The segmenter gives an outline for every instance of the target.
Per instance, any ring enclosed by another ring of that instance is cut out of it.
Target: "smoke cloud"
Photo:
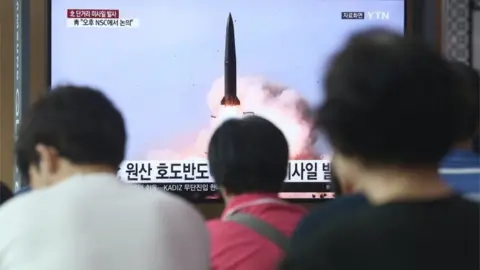
[[[224,95],[224,82],[223,77],[215,80],[207,97],[207,103],[213,116],[210,125],[200,130],[195,134],[194,141],[179,139],[171,144],[170,149],[150,149],[147,153],[147,159],[156,160],[180,160],[205,159],[209,140],[216,127],[223,121],[231,117],[241,117],[244,112],[250,112],[269,120],[282,130],[287,139],[290,149],[291,159],[318,159],[314,146],[317,138],[312,115],[307,102],[296,90],[267,80],[261,77],[239,77],[237,81],[237,95],[241,102],[240,108],[226,108],[219,104]]]

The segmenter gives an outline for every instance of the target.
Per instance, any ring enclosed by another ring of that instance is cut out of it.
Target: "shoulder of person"
[[[23,194],[20,196],[14,197],[5,203],[0,208],[0,253],[5,244],[8,239],[12,239],[19,232],[23,230],[26,226],[30,226],[36,222],[40,217],[42,213],[41,209],[39,206],[43,197],[39,197],[38,194],[28,193],[30,194]]]
[[[292,238],[292,244],[293,244],[304,239],[308,239],[312,233],[322,229],[328,228],[330,223],[347,218],[347,219],[370,207],[368,200],[362,196],[352,195],[354,196],[349,196],[341,197],[332,201],[323,203],[308,213],[298,224]]]
[[[349,251],[352,247],[351,243],[355,242],[356,237],[355,233],[358,228],[356,226],[357,220],[357,216],[349,216],[339,220],[329,221],[328,225],[322,226],[319,230],[311,231],[309,237],[303,237],[297,240],[288,252],[279,269],[293,269],[292,266],[301,265],[307,269],[338,269],[336,264],[341,260],[345,253]]]
[[[171,193],[158,189],[144,189],[146,194],[148,194],[152,204],[157,210],[161,211],[162,215],[167,215],[165,214],[176,216],[183,217],[184,220],[190,220],[194,222],[199,222],[204,223],[204,219],[200,213],[195,207],[195,206],[183,198],[175,194]]]
[[[195,206],[179,196],[162,190],[145,190],[146,194],[151,200],[149,203],[154,207],[150,210],[153,210],[158,220],[157,224],[164,232],[168,232],[168,236],[164,241],[177,241],[181,243],[177,248],[181,249],[186,254],[195,251],[195,256],[200,258],[201,260],[205,259],[205,262],[199,265],[208,265],[209,261],[210,243],[210,236],[208,232],[205,220]],[[157,232],[160,229],[156,228]],[[188,245],[183,244],[188,242]]]
[[[41,192],[29,193],[20,195],[12,198],[5,203],[0,207],[0,220],[5,215],[11,216],[15,213],[16,214],[12,216],[18,216],[18,214],[32,211],[38,205],[37,202],[41,201]]]
[[[339,218],[338,217],[331,220],[328,220],[322,224],[316,227],[316,229],[311,226],[309,228],[308,237],[301,237],[295,240],[292,247],[297,251],[294,252],[303,252],[312,249],[317,250],[319,254],[327,251],[331,254],[336,252],[340,252],[345,248],[344,243],[350,243],[356,241],[360,237],[358,233],[362,231],[362,219],[366,213],[362,213],[369,210],[364,210],[360,212],[348,214]]]

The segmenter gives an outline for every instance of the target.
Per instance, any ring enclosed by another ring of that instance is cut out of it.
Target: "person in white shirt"
[[[116,179],[116,171],[125,155],[126,131],[122,115],[100,91],[85,87],[63,86],[54,89],[34,104],[22,123],[15,149],[19,171],[32,187],[33,191],[14,198],[0,208],[0,270],[205,270],[209,269],[209,237],[202,217],[193,207],[183,200],[165,192],[122,183]]]

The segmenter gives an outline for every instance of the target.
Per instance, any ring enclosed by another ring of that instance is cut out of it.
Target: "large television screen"
[[[216,126],[227,118],[256,114],[271,120],[284,132],[289,143],[291,155],[290,168],[281,197],[302,200],[333,198],[330,188],[331,173],[328,158],[330,150],[322,135],[315,130],[310,108],[322,101],[321,81],[323,72],[330,55],[337,50],[351,33],[362,29],[381,26],[403,32],[405,21],[405,3],[399,0],[323,0],[307,1],[279,0],[247,1],[233,0],[229,1],[111,0],[50,0],[50,78],[52,86],[68,83],[93,86],[102,90],[123,112],[129,135],[126,160],[119,170],[119,178],[128,183],[159,187],[177,193],[192,201],[219,200],[218,189],[209,175],[206,153],[209,138]]]

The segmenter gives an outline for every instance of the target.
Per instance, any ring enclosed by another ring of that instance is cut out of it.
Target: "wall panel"
[[[13,11],[13,1],[9,0],[2,0],[0,3],[0,120],[0,181],[4,182],[11,187],[13,187],[13,126],[14,102],[13,80],[14,76],[13,71],[14,64],[13,63],[13,29],[14,24]]]
[[[0,4],[0,88],[0,180],[7,183],[11,187],[13,187],[13,141],[14,87],[14,60],[13,56],[14,50],[14,27],[13,0],[2,0]],[[45,0],[35,0],[31,2],[31,10],[30,14],[31,22],[31,49],[30,60],[31,70],[30,75],[31,101],[35,100],[40,94],[44,93],[46,83],[44,74],[45,58],[45,30],[44,26],[45,16]]]
[[[473,18],[472,27],[472,65],[479,70],[480,70],[480,0],[476,0],[474,6]]]
[[[46,36],[45,32],[46,18],[45,14],[46,8],[46,0],[31,0],[30,12],[31,16],[31,39],[32,43],[31,50],[31,63],[30,81],[31,79],[30,88],[31,89],[30,102],[34,101],[45,92],[47,83],[45,79],[46,55]]]

